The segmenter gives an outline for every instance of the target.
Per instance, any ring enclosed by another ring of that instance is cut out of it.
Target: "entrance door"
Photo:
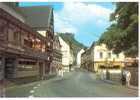
[[[14,78],[15,70],[16,66],[15,68],[15,58],[6,58],[5,61],[5,78],[10,79],[10,78]]]
[[[43,62],[39,62],[39,71],[40,77],[43,77],[43,73],[44,75],[43,70]]]

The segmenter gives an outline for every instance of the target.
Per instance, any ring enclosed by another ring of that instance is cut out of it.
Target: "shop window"
[[[36,66],[36,62],[28,61],[19,61],[19,64],[17,69],[19,70],[17,71],[30,71],[37,70]]]

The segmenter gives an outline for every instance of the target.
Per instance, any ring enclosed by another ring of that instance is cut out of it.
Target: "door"
[[[7,79],[14,78],[15,72],[15,67],[16,69],[15,64],[15,58],[6,58],[5,61],[5,78]]]
[[[43,77],[44,73],[42,72],[44,71],[43,68],[43,62],[39,62],[39,73],[40,77]]]

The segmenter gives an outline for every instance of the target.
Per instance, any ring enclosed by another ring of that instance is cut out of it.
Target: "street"
[[[128,88],[119,84],[115,84],[109,83],[99,80],[97,80],[95,74],[89,72],[83,71],[75,71],[71,72],[65,73],[63,78],[57,76],[48,80],[26,84],[19,86],[15,86],[7,89],[6,92],[6,96],[9,97],[113,97],[115,96],[120,97],[124,97],[128,96],[130,97],[134,97],[138,96],[138,92],[137,90]]]

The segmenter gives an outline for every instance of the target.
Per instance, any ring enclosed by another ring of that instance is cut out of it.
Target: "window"
[[[10,27],[8,30],[8,41],[13,42],[14,40],[14,32]]]
[[[19,61],[19,63],[17,67],[18,71],[32,71],[37,70],[36,63],[37,62],[27,61]]]
[[[16,44],[20,43],[20,29],[17,27],[11,24],[10,25],[8,29],[8,41],[12,42]]]
[[[100,52],[100,58],[103,58],[103,54],[104,53]]]
[[[18,32],[14,32],[14,40],[17,44],[19,41],[19,33]]]
[[[2,19],[0,19],[0,36],[1,38],[4,37],[4,31],[6,27],[5,24],[6,26],[6,21]]]
[[[111,58],[111,52],[108,53],[108,58]]]
[[[116,54],[116,57],[119,58],[119,54]]]

